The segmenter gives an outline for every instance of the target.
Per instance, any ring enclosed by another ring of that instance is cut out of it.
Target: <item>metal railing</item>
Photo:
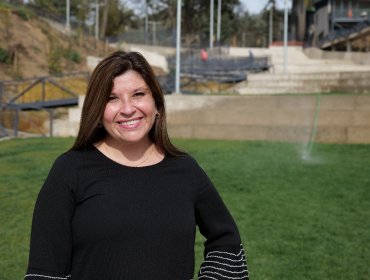
[[[345,9],[337,8],[333,10],[333,18],[334,20],[338,19],[342,19],[363,20],[367,18],[365,17],[364,16],[365,12],[369,20],[370,13],[370,9]]]
[[[79,105],[78,104],[78,95],[84,94],[87,83],[89,77],[88,73],[81,72],[79,73],[71,73],[55,77],[42,77],[17,81],[0,81],[0,107],[3,116],[5,111],[12,111],[12,128],[14,132],[14,136],[17,137],[19,128],[20,116],[20,111],[44,111],[48,112],[50,120],[50,129],[49,127],[50,137],[53,133],[53,112],[55,108]],[[5,136],[5,129],[4,120],[0,119],[0,128],[3,127],[2,131]],[[76,91],[76,76],[79,80],[80,88]],[[70,81],[68,85],[68,80]]]
[[[369,21],[364,21],[357,24],[356,25],[349,29],[342,29],[336,30],[324,37],[319,41],[319,47],[323,47],[326,44],[340,39],[344,40],[348,38],[351,34],[359,32],[370,26],[370,25]]]

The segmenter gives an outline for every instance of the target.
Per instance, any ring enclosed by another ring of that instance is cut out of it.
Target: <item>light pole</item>
[[[273,40],[273,12],[274,6],[273,2],[270,2],[270,6],[269,21],[269,48],[272,44]]]
[[[66,32],[68,36],[70,33],[70,0],[66,0]]]
[[[218,0],[218,8],[217,25],[217,39],[218,45],[220,48],[220,43],[221,27],[221,10],[222,0]]]
[[[177,18],[176,22],[177,22],[176,42],[176,64],[175,83],[175,93],[180,94],[180,59],[181,39],[181,0],[177,0]]]
[[[211,50],[213,47],[213,32],[214,26],[213,28],[214,14],[214,0],[210,0],[210,35],[209,35],[210,37],[209,46]]]
[[[288,9],[287,0],[285,0],[284,3],[284,73],[288,72],[287,71],[287,54],[288,44],[287,46],[288,40]]]
[[[144,6],[145,12],[145,24],[144,28],[145,44],[149,43],[147,42],[148,34],[149,27],[148,14],[148,5],[147,0],[144,0],[145,4]]]
[[[157,21],[148,21],[148,25],[149,23],[152,27],[152,45],[156,45],[157,40],[156,39],[156,27],[159,22]],[[146,37],[149,33],[149,30],[147,34]]]
[[[99,4],[98,1],[98,0],[95,1],[97,2],[90,4],[91,7],[95,9],[95,38],[97,42],[99,39],[99,14],[100,6],[104,6],[103,4]]]

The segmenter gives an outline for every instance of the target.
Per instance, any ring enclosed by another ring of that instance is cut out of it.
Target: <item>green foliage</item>
[[[29,9],[23,6],[19,6],[14,9],[14,13],[16,14],[24,20],[28,20],[34,17],[35,16],[33,12]]]
[[[63,55],[65,58],[78,64],[82,61],[82,57],[81,56],[78,52],[74,50],[69,48],[70,49],[65,50]]]
[[[0,10],[1,16],[2,18],[5,14],[6,9],[7,10],[11,11],[16,14],[20,17],[25,20],[28,20],[34,17],[35,16],[33,12],[25,6],[20,4],[21,3],[17,3],[17,1],[10,1],[10,3],[0,1]]]
[[[109,5],[102,5],[99,10],[101,27],[100,30],[102,37],[117,35],[121,34],[127,26],[132,26],[136,24],[137,20],[135,17],[133,10],[126,8],[122,1],[116,0],[110,0],[105,2]],[[86,21],[89,17],[94,23],[94,17],[91,18],[92,13],[94,13],[95,9],[91,4],[95,4],[95,1],[75,0],[70,2],[70,8],[71,20],[80,27],[85,28],[90,28],[86,25]],[[34,0],[33,4],[41,9],[46,13],[58,18],[62,18],[65,16],[66,6],[66,1],[54,0]],[[103,26],[105,9],[107,9],[107,20]],[[103,4],[104,0],[99,2]]]
[[[182,2],[182,34],[187,44],[196,44],[201,45],[208,44],[209,40],[210,10],[210,0],[190,0]],[[240,4],[238,0],[231,0],[227,1],[222,1],[221,41],[228,44],[238,28],[237,21],[238,14],[234,11],[239,7]],[[176,27],[177,2],[172,0],[162,0],[158,1],[148,1],[153,11],[152,15],[150,15],[150,19],[156,21],[161,21],[164,26],[173,29]],[[214,26],[216,31],[217,19],[217,1],[215,1],[214,10]]]
[[[53,14],[61,14],[65,13],[65,1],[55,0],[34,0],[33,3],[40,8]],[[73,1],[72,1],[70,2],[75,2]]]
[[[229,0],[227,1],[222,1],[221,32],[221,43],[242,46],[258,47],[266,46],[268,35],[268,11],[264,11],[261,15],[251,15],[241,12],[243,10],[239,0]],[[131,29],[137,29],[143,26],[143,14],[136,15],[132,7],[136,7],[136,10],[142,6],[138,1],[100,0],[99,3],[103,4],[100,8],[100,38],[104,38],[110,36],[118,36]],[[190,45],[205,45],[209,40],[209,4],[209,0],[188,0],[182,2],[182,28],[183,40]],[[171,0],[147,0],[149,14],[148,18],[150,22],[156,22],[157,26],[157,32],[160,33],[160,29],[174,30],[176,25],[177,1]],[[47,16],[54,19],[64,19],[66,10],[66,1],[54,0],[32,0],[26,5],[6,3],[6,6],[11,6],[13,11],[26,20],[34,16],[28,6],[34,7]],[[93,15],[95,10],[91,4],[96,3],[93,1],[79,0],[70,1],[70,8],[71,22],[73,26],[85,30],[91,29],[95,19]],[[275,9],[274,14],[274,40],[280,40],[282,27],[282,12]],[[214,10],[214,26],[216,31],[217,19],[217,1],[215,1]],[[153,28],[153,24],[149,24],[149,29]]]
[[[122,1],[116,0],[110,0],[108,7],[108,18],[106,27],[105,34],[100,34],[107,36],[116,36],[123,33],[126,28],[128,27],[137,25],[135,17],[134,12],[125,7],[122,3]],[[105,7],[102,8],[105,9]]]
[[[246,12],[238,18],[238,27],[236,30],[235,35],[237,40],[236,43],[238,46],[245,47],[247,46],[252,47],[266,47],[267,40],[268,34],[268,14],[265,12],[261,15],[250,14]],[[279,29],[280,27],[277,21],[274,21],[274,29]],[[274,14],[274,19],[279,15]],[[274,38],[278,36],[274,33]]]
[[[49,53],[48,59],[48,63],[49,73],[53,75],[57,75],[61,73],[62,73],[63,69],[62,68],[62,56],[63,50],[60,48],[56,48],[52,47]]]
[[[5,49],[4,49],[0,47],[0,63],[11,64],[11,56],[10,52]]]
[[[370,175],[368,169],[368,160],[370,156],[370,145],[348,145],[316,144],[309,158],[304,161],[300,155],[304,144],[234,141],[182,140],[176,140],[175,144],[191,153],[198,161],[213,181],[237,223],[247,255],[251,279],[261,280],[288,279],[294,280],[323,279],[353,279],[370,280],[369,258],[370,228]],[[74,139],[70,138],[36,138],[32,139],[20,139],[0,142],[0,251],[6,253],[0,255],[0,279],[22,279],[27,264],[30,228],[34,203],[39,190],[55,158],[70,147]],[[195,251],[196,255],[196,270],[201,263],[204,239],[197,234]]]

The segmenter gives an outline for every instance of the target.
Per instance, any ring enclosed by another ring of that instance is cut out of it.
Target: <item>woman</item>
[[[25,279],[121,280],[152,279],[157,280],[192,279],[194,271],[194,245],[196,224],[207,239],[205,243],[204,260],[199,272],[199,279],[248,279],[246,263],[237,227],[210,180],[193,158],[172,145],[167,135],[164,96],[151,67],[139,53],[117,51],[100,62],[91,76],[83,108],[79,133],[73,147],[56,160],[41,190],[36,203],[32,227],[29,266]]]

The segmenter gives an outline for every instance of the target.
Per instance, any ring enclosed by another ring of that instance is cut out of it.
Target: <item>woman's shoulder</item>
[[[188,153],[186,153],[176,156],[167,156],[170,160],[177,163],[182,165],[193,166],[198,165],[198,164],[196,160],[193,156]]]
[[[187,182],[191,182],[191,186],[197,191],[197,195],[205,193],[205,191],[213,189],[213,185],[209,177],[206,172],[198,161],[195,156],[188,154],[183,154],[185,155],[175,157],[172,166],[177,166],[173,168],[179,172],[174,174],[181,174],[182,179],[186,180]]]
[[[80,151],[72,150],[68,150],[59,155],[56,159],[57,162],[65,163],[69,163],[76,162],[81,156],[81,155]]]
[[[196,158],[192,155],[187,153],[179,156],[169,157],[168,157],[167,161],[170,166],[175,166],[181,169],[181,170],[188,171],[193,174],[196,175],[204,172],[203,169]]]
[[[90,157],[94,154],[92,148],[87,148],[89,149],[79,150],[75,150],[71,149],[64,152],[57,157],[55,161],[56,164],[77,166],[84,158]]]

